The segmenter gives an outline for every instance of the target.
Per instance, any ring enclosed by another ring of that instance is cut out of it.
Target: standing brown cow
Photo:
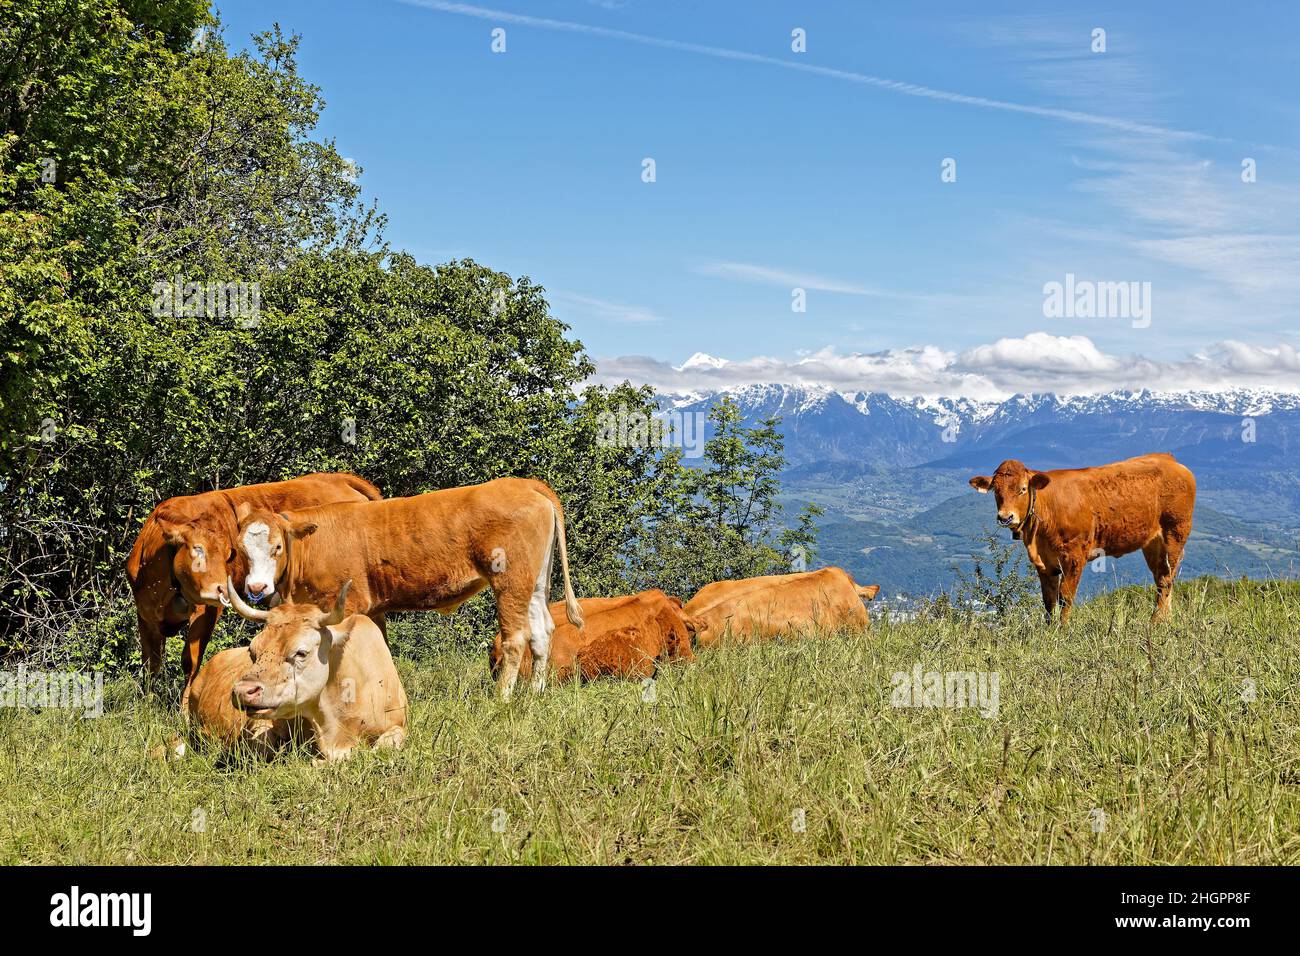
[[[1038,572],[1048,621],[1057,605],[1061,605],[1061,624],[1067,624],[1085,563],[1101,556],[1119,557],[1141,549],[1155,580],[1157,595],[1152,624],[1167,616],[1171,606],[1172,587],[1192,526],[1196,484],[1193,473],[1168,454],[1156,453],[1098,467],[1037,471],[1016,460],[1003,461],[993,475],[971,477],[969,484],[982,493],[994,490],[998,522],[1011,530],[1014,538],[1023,540],[1031,562]]]
[[[511,696],[526,645],[532,649],[532,687],[544,688],[553,622],[548,606],[553,554],[558,545],[568,620],[577,628],[584,622],[571,586],[562,506],[552,489],[540,480],[501,478],[483,484],[373,502],[336,504],[279,513],[263,509],[241,509],[236,548],[250,565],[243,589],[253,601],[268,598],[326,606],[344,581],[354,581],[346,611],[376,617],[391,611],[436,610],[447,614],[489,586],[495,595],[505,658],[497,683],[502,699]]]
[[[189,623],[181,660],[185,681],[182,710],[224,602],[227,576],[243,581],[244,565],[234,560],[238,509],[242,504],[276,511],[338,501],[365,501],[383,497],[374,485],[352,474],[309,474],[288,481],[251,485],[167,499],[158,505],[146,520],[128,558],[125,571],[135,599],[143,660],[150,679],[161,669],[164,641]]]

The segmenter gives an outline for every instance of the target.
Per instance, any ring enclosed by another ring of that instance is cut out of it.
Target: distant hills
[[[1193,535],[1181,574],[1261,577],[1300,576],[1300,394],[1256,389],[1170,393],[1136,390],[1090,396],[1016,395],[1002,402],[894,397],[877,393],[845,393],[821,386],[764,384],[704,393],[660,395],[664,411],[704,413],[725,394],[737,400],[748,423],[780,415],[788,466],[783,476],[783,498],[791,511],[809,499],[826,508],[820,539],[820,562],[843,565],[862,581],[882,584],[891,593],[927,594],[952,587],[956,568],[969,566],[984,530],[993,528],[993,504],[967,487],[970,475],[991,473],[1002,460],[1015,457],[1038,469],[1100,464],[1154,451],[1169,451],[1198,475],[1198,503]],[[1138,553],[1084,574],[1084,592],[1150,580],[1142,557]]]

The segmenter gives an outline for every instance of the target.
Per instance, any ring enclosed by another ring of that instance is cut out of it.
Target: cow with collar
[[[1156,584],[1156,604],[1151,623],[1161,621],[1170,611],[1173,585],[1192,526],[1197,484],[1192,472],[1168,454],[1157,453],[1096,467],[1037,471],[1014,459],[1002,462],[991,476],[973,476],[968,483],[980,493],[994,492],[998,522],[1024,543],[1030,562],[1037,570],[1048,621],[1059,603],[1061,624],[1067,624],[1085,563],[1103,556],[1118,557],[1141,550]]]

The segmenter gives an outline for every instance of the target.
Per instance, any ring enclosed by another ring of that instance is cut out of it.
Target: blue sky
[[[620,0],[283,2],[218,4],[232,46],[274,22],[303,35],[299,67],[327,98],[321,130],[364,169],[360,183],[390,217],[389,240],[427,262],[465,256],[541,283],[607,378],[640,377],[668,389],[761,380],[824,381],[837,387],[988,396],[1012,391],[1246,385],[1300,388],[1300,103],[1294,41],[1300,18],[1295,4],[1127,3],[1106,6],[986,3],[887,4]],[[1044,316],[1044,285],[1069,274],[1088,281],[1150,283],[1150,320]],[[697,351],[730,360],[724,368],[676,368]],[[806,53],[791,50],[794,28],[806,30]],[[941,182],[941,163],[956,160],[956,182]],[[791,311],[795,287],[805,289],[806,312]],[[1092,52],[1094,28],[1105,29],[1106,52]],[[1245,158],[1256,162],[1256,182],[1241,182]],[[655,160],[656,182],[641,181],[646,157]],[[491,50],[496,28],[505,29],[505,53]]]

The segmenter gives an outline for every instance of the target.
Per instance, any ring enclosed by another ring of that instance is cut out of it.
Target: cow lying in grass
[[[562,507],[553,490],[541,481],[503,477],[483,484],[388,500],[325,506],[281,513],[242,508],[236,548],[250,563],[245,585],[249,597],[321,604],[342,579],[356,582],[347,610],[366,614],[380,623],[389,611],[436,610],[447,614],[487,587],[494,592],[505,657],[497,681],[502,699],[510,697],[526,649],[531,649],[533,689],[543,689],[554,623],[548,607],[553,555],[558,549],[568,621],[580,629],[583,620],[571,587]]]
[[[813,571],[716,582],[701,589],[685,607],[685,613],[698,620],[697,646],[709,646],[727,636],[742,641],[762,640],[803,633],[843,630],[865,632],[870,624],[863,601],[875,599],[880,586],[859,586],[844,569],[831,567]]]
[[[550,664],[552,675],[559,683],[576,678],[590,680],[603,675],[637,679],[653,677],[659,661],[694,660],[691,645],[694,622],[683,613],[681,602],[655,589],[634,595],[611,598],[583,599],[579,601],[585,624],[581,630],[567,623],[558,624],[552,637]],[[491,673],[496,677],[503,662],[502,636],[498,632],[489,656]],[[526,678],[531,674],[531,663],[526,657],[521,664],[520,675]],[[550,610],[557,618],[564,609],[562,601],[550,605]]]
[[[1030,561],[1038,572],[1048,621],[1059,603],[1061,624],[1067,624],[1085,563],[1101,556],[1119,557],[1141,549],[1158,589],[1151,623],[1157,622],[1170,612],[1173,584],[1192,526],[1197,484],[1192,472],[1169,455],[1162,453],[1137,457],[1098,467],[1036,471],[1013,459],[1002,462],[992,476],[974,476],[968,481],[979,493],[994,492],[998,522],[1024,543]]]
[[[301,721],[309,730],[323,761],[346,759],[357,746],[400,747],[405,739],[407,699],[382,633],[374,622],[362,614],[343,617],[349,582],[340,591],[332,611],[325,612],[313,605],[288,603],[267,611],[249,607],[231,584],[231,604],[243,617],[265,624],[248,649],[222,652],[204,669],[202,682],[191,698],[190,714],[208,735],[229,742],[259,735],[274,744],[291,729],[290,722]],[[224,691],[229,709],[217,702]],[[241,673],[237,667],[246,659],[248,665]]]

